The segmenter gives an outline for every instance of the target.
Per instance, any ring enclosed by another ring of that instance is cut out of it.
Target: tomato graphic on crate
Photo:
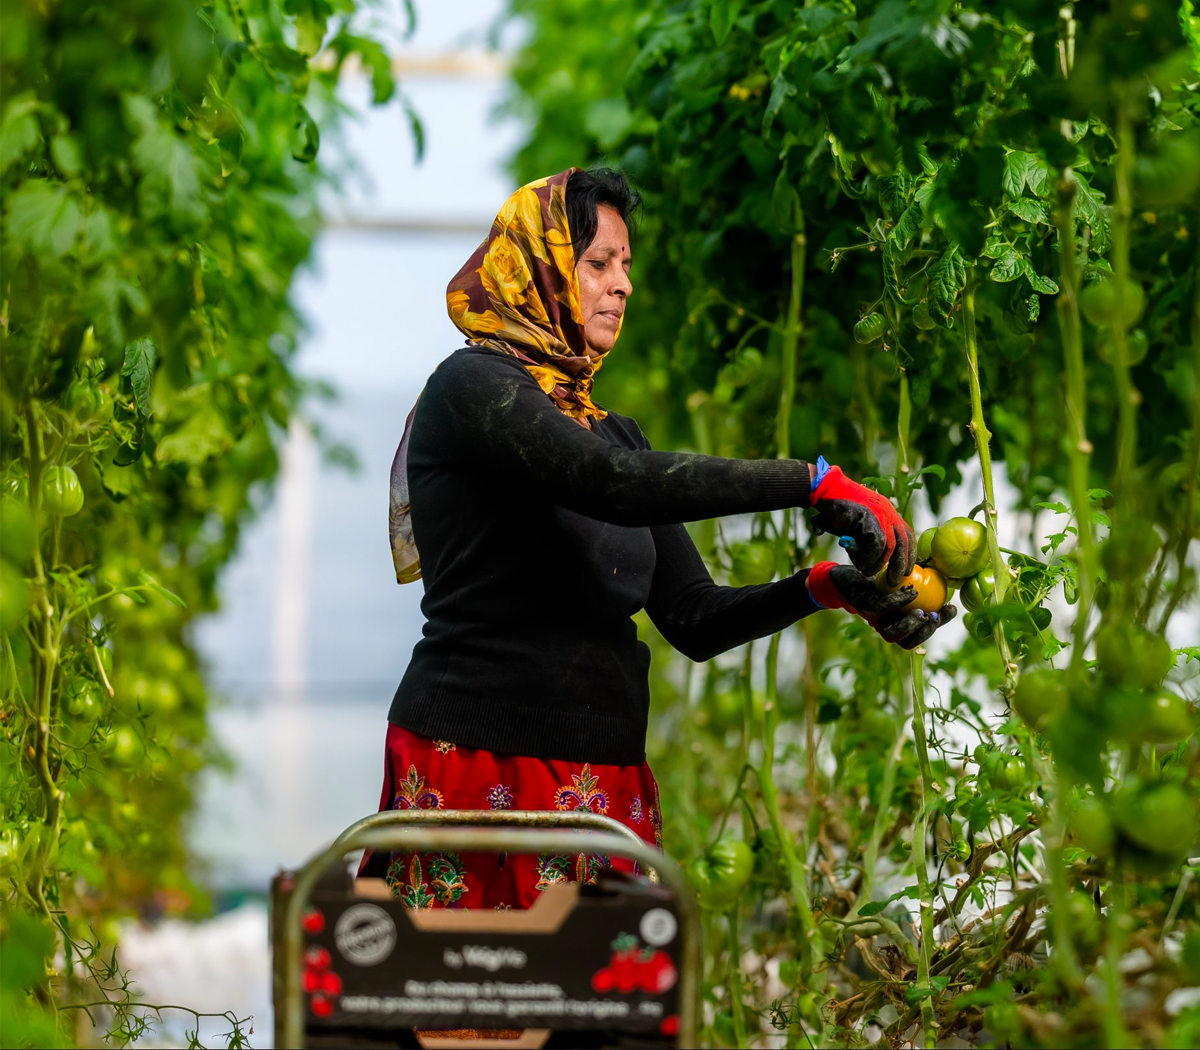
[[[640,991],[652,994],[661,994],[673,987],[677,979],[677,969],[666,951],[641,946],[639,940],[631,935],[622,933],[612,943],[612,953],[608,964],[592,976],[592,989],[601,995],[614,991],[624,994]]]

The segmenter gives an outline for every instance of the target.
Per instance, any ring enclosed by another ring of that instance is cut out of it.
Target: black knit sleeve
[[[560,413],[519,360],[480,348],[454,354],[437,368],[423,392],[414,425],[423,429],[423,448],[436,448],[439,461],[512,479],[513,484],[535,491],[557,504],[597,520],[632,527],[680,523],[731,514],[808,506],[810,482],[807,464],[798,460],[746,460],[618,447]],[[410,452],[409,469],[421,467]]]
[[[740,645],[784,629],[821,608],[810,598],[806,586],[808,568],[772,583],[740,587],[716,585],[685,528],[681,525],[653,527],[651,531],[656,547],[657,560],[646,610],[656,627],[672,646],[694,661],[704,661]]]

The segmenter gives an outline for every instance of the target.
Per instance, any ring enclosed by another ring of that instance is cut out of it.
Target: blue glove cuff
[[[831,468],[823,456],[818,456],[816,463],[816,472],[810,481],[810,491],[815,491]]]

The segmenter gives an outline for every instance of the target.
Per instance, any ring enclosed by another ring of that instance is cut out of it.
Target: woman
[[[410,417],[393,467],[391,530],[398,581],[424,580],[426,625],[390,709],[381,808],[587,809],[616,818],[661,848],[661,816],[657,787],[645,760],[650,655],[630,618],[643,607],[671,645],[697,662],[782,629],[819,609],[842,608],[865,618],[888,640],[912,649],[955,613],[951,605],[931,617],[899,611],[916,595],[910,587],[880,596],[872,578],[884,566],[893,585],[913,569],[914,534],[887,500],[848,479],[822,460],[742,460],[653,451],[635,422],[592,401],[593,378],[618,338],[631,289],[628,220],[639,199],[619,172],[571,169],[521,188],[505,203],[484,242],[449,284],[447,308],[469,343],[437,366]],[[776,583],[736,588],[715,585],[682,523],[716,516],[811,506],[825,531],[854,537],[850,566],[825,562]],[[364,865],[364,873],[385,874],[394,892],[412,907],[529,907],[543,888],[561,879],[593,880],[606,857],[498,857],[494,855],[378,856]]]

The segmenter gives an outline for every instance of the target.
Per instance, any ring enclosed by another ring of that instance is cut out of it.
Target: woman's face
[[[584,325],[584,335],[590,357],[602,354],[613,347],[632,286],[629,277],[631,261],[627,226],[617,210],[604,204],[597,209],[597,234],[576,266]]]

